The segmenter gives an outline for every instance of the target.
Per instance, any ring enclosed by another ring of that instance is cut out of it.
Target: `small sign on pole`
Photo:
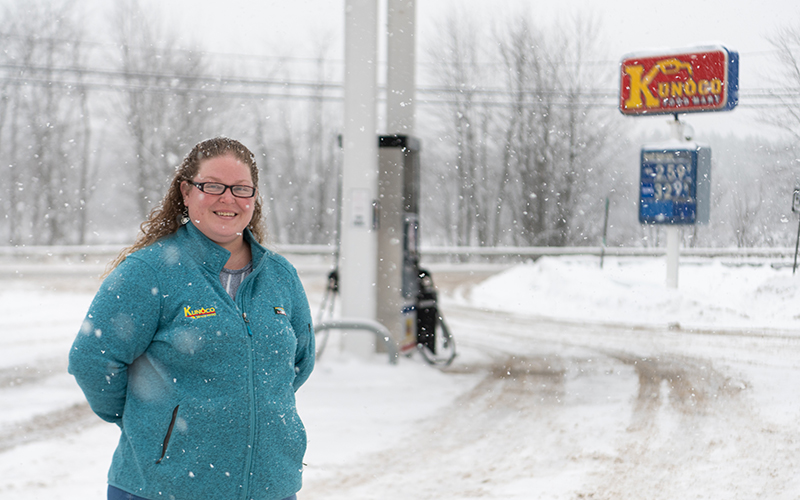
[[[605,208],[604,225],[602,237],[602,242],[600,264],[600,268],[603,269],[604,260],[604,256],[607,243],[608,220],[609,214],[609,198],[608,195],[605,199]]]
[[[792,205],[792,211],[795,213],[800,213],[800,188],[796,187],[793,192]],[[797,263],[798,250],[800,247],[800,222],[798,228],[794,258],[793,267],[793,275],[795,274]]]
[[[704,224],[709,222],[711,173],[711,152],[709,147],[693,143],[686,142],[682,144],[669,143],[662,145],[643,146],[641,150],[639,221],[643,224],[688,225],[699,223]]]

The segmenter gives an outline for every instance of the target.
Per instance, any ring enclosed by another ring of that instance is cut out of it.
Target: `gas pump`
[[[430,272],[419,268],[419,239],[420,143],[415,137],[393,135],[379,137],[379,206],[377,296],[377,320],[388,329],[399,346],[401,353],[410,354],[415,350],[419,351],[428,362],[435,364],[450,364],[455,356],[455,343],[438,309],[436,292]]]
[[[376,319],[390,334],[392,343],[398,346],[400,353],[410,355],[418,351],[428,363],[436,365],[449,365],[456,356],[455,342],[438,308],[438,299],[431,273],[419,267],[419,192],[420,186],[419,141],[414,137],[392,135],[379,137],[379,169],[375,227],[378,233],[378,264],[376,284],[377,306]],[[332,314],[335,297],[338,292],[338,266],[328,275],[328,285],[317,322],[323,324],[323,316]],[[327,342],[327,334],[318,343],[317,356],[321,355]],[[385,345],[378,344],[378,350],[387,349]]]
[[[418,268],[419,286],[416,305],[417,348],[428,363],[438,365],[449,365],[456,356],[455,341],[438,309],[437,295],[431,274],[427,270]]]

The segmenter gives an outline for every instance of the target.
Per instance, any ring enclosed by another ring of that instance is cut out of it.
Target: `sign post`
[[[621,60],[619,107],[623,114],[630,116],[673,114],[675,118],[671,123],[671,141],[666,144],[642,146],[639,219],[642,224],[665,225],[667,235],[667,286],[675,289],[678,285],[678,265],[682,225],[707,223],[709,219],[711,150],[707,146],[694,143],[684,133],[684,124],[678,118],[679,113],[730,111],[738,105],[738,53],[716,45],[666,52],[645,52],[627,55]]]
[[[796,187],[793,192],[792,205],[792,211],[795,213],[800,213],[800,188]],[[799,222],[796,243],[793,266],[793,275],[795,274],[797,263],[798,250],[800,247],[800,224]]]

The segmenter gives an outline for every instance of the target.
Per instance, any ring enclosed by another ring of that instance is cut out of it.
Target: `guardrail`
[[[577,247],[474,247],[452,246],[423,246],[420,250],[421,256],[439,259],[455,257],[461,259],[470,257],[493,258],[536,258],[544,256],[568,256],[573,255],[650,257],[666,255],[666,248],[620,247],[601,247],[597,246]],[[122,245],[65,245],[61,246],[0,246],[0,257],[15,258],[75,258],[82,260],[89,258],[110,259],[117,255],[123,247]],[[755,248],[707,248],[681,248],[680,255],[691,257],[753,257],[776,258],[794,257],[795,249],[787,247]],[[331,245],[269,245],[270,248],[281,254],[332,257],[336,249]]]
[[[650,257],[666,255],[666,248],[610,247],[585,247],[422,247],[421,251],[422,255],[431,257],[458,256],[507,257],[530,257],[583,255],[588,256],[619,256]],[[681,248],[679,255],[693,257],[759,257],[772,258],[793,257],[795,248],[781,247],[772,248]]]

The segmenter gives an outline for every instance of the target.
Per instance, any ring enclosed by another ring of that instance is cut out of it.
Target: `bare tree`
[[[289,106],[282,106],[280,129],[273,147],[278,160],[271,170],[278,184],[275,193],[280,202],[276,204],[285,242],[316,244],[332,243],[336,224],[335,212],[338,201],[338,182],[341,164],[337,137],[335,133],[340,124],[333,121],[332,113],[319,103],[311,103],[298,111],[293,117]]]
[[[605,190],[600,174],[608,164],[607,135],[613,128],[594,105],[597,87],[603,80],[595,71],[587,78],[588,66],[599,57],[595,50],[599,29],[592,19],[577,18],[569,25],[543,31],[526,15],[518,15],[498,29],[491,43],[487,43],[479,29],[462,14],[450,16],[429,54],[435,63],[434,77],[447,103],[439,109],[438,117],[443,125],[436,145],[446,152],[440,165],[437,195],[441,200],[437,211],[442,226],[453,228],[450,240],[459,245],[494,245],[501,242],[526,245],[552,245],[581,244],[598,232],[602,221],[585,221],[585,213],[600,212],[605,195],[598,196],[596,189]],[[497,52],[482,53],[482,47],[494,47]]]
[[[84,32],[73,1],[35,1],[13,7],[4,13],[4,54],[7,75],[2,88],[2,107],[0,111],[0,146],[9,163],[6,203],[9,238],[10,243],[59,244],[81,242],[87,223],[84,210],[89,194],[89,176],[84,167],[88,166],[91,136],[86,133],[86,89],[79,85],[64,85],[60,75],[84,63],[86,52],[83,45]],[[24,13],[13,10],[24,8]]]
[[[558,84],[563,96],[565,109],[562,113],[562,125],[559,132],[563,151],[558,160],[561,181],[555,196],[556,214],[554,225],[556,231],[554,243],[558,245],[581,245],[597,236],[586,224],[587,214],[599,214],[602,196],[595,190],[601,187],[602,174],[610,162],[607,131],[613,128],[609,126],[609,120],[590,103],[591,95],[597,92],[597,82],[606,80],[607,75],[599,74],[597,68],[588,66],[602,56],[596,49],[599,36],[599,24],[591,17],[575,17],[571,23],[558,30],[559,46],[563,47],[564,64],[558,70]],[[582,195],[591,192],[590,196]]]
[[[535,245],[581,244],[587,237],[587,226],[580,215],[597,210],[603,196],[584,196],[607,164],[602,152],[606,144],[607,127],[601,113],[590,104],[599,77],[593,73],[589,79],[587,65],[598,56],[593,50],[598,32],[597,24],[590,19],[576,18],[569,24],[545,33],[525,16],[519,16],[498,35],[499,50],[505,65],[506,87],[511,98],[511,105],[507,110],[503,164],[506,191],[513,202],[509,207],[519,225],[516,243]],[[590,211],[587,204],[596,206]]]
[[[789,222],[796,219],[791,212],[792,191],[797,184],[795,156],[790,145],[779,139],[768,140],[761,137],[741,137],[730,134],[723,135],[711,133],[704,140],[712,149],[712,169],[711,210],[709,224],[695,227],[693,238],[701,241],[700,246],[760,246],[793,245],[795,229]]]
[[[271,231],[274,240],[285,243],[327,244],[333,241],[336,228],[336,215],[341,158],[337,132],[341,126],[337,103],[332,103],[325,95],[329,77],[324,55],[329,49],[329,44],[321,43],[312,76],[314,89],[304,102],[290,101],[272,102],[265,99],[259,101],[253,106],[257,149],[262,157],[262,176]],[[289,81],[292,75],[278,74],[275,68],[272,77]]]
[[[429,52],[429,56],[438,62],[435,68],[435,77],[448,94],[448,105],[443,108],[444,130],[439,146],[445,148],[448,152],[440,174],[443,183],[452,186],[454,190],[439,192],[447,195],[445,202],[449,204],[455,216],[451,222],[444,224],[452,230],[451,237],[457,245],[484,244],[493,243],[490,230],[496,197],[491,194],[488,178],[491,174],[488,155],[492,116],[491,107],[479,101],[474,88],[485,85],[480,48],[483,44],[478,31],[469,19],[455,15],[446,22],[440,38]],[[487,203],[487,195],[493,202]]]
[[[88,205],[95,189],[93,182],[96,178],[98,170],[95,158],[92,154],[92,125],[89,94],[89,90],[81,79],[76,89],[80,96],[80,125],[76,131],[81,145],[77,160],[78,180],[77,192],[79,204],[76,208],[78,217],[78,233],[77,244],[83,244],[87,243],[87,234],[89,219]]]
[[[800,103],[793,99],[783,96],[787,94],[794,95],[800,88],[800,26],[787,26],[776,31],[768,40],[776,50],[778,60],[782,71],[776,79],[778,88],[789,92],[776,95],[783,102],[779,112],[770,111],[763,116],[763,120],[791,134],[796,144],[800,143]]]
[[[501,56],[506,68],[506,83],[512,103],[509,113],[508,126],[504,135],[505,166],[508,170],[509,181],[506,185],[514,218],[519,224],[519,231],[515,231],[516,243],[533,244],[543,244],[550,237],[546,223],[547,205],[554,187],[551,178],[552,160],[554,156],[552,147],[556,130],[552,123],[556,116],[554,108],[555,85],[553,62],[547,58],[548,49],[542,36],[536,34],[534,27],[528,17],[517,17],[499,43]]]
[[[737,247],[741,248],[753,246],[757,237],[757,227],[755,223],[758,217],[763,201],[763,192],[759,183],[756,191],[746,190],[736,193],[732,200],[733,224],[731,228],[734,236]]]
[[[262,184],[261,191],[269,235],[270,239],[276,241],[284,241],[282,227],[277,208],[280,193],[272,159],[273,153],[268,139],[270,135],[267,128],[268,115],[266,109],[268,104],[260,100],[251,104],[251,109],[253,113],[254,128],[255,134],[254,153],[258,157],[261,171],[260,180]]]
[[[161,198],[167,182],[183,154],[203,137],[203,130],[210,127],[207,109],[214,109],[210,99],[200,92],[207,69],[201,51],[176,50],[176,33],[165,28],[158,17],[142,7],[138,0],[124,0],[117,4],[114,23],[117,29],[121,66],[127,86],[124,103],[127,128],[132,138],[135,163],[136,200],[141,216],[145,216]]]

